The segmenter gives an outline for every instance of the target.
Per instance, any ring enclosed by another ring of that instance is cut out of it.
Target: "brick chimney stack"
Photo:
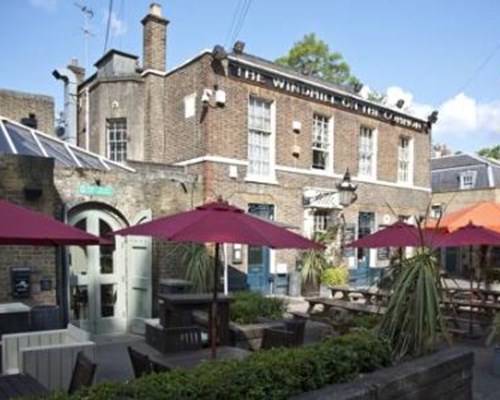
[[[157,3],[152,3],[150,6],[149,14],[145,16],[141,22],[143,25],[143,69],[151,69],[159,71],[166,71],[166,27],[169,21],[162,17],[162,12],[161,5]]]

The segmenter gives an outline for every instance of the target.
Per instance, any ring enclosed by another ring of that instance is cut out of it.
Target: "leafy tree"
[[[478,151],[478,155],[489,158],[500,160],[500,145],[497,145],[490,148],[484,148]]]
[[[331,52],[327,43],[317,38],[313,32],[305,35],[301,41],[295,43],[293,47],[289,50],[288,54],[276,60],[278,64],[289,66],[297,70],[302,72],[307,69],[314,75],[333,83],[340,84],[347,84],[354,87],[362,83],[351,73],[350,68],[340,52]]]

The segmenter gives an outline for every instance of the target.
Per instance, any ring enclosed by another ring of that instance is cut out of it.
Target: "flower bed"
[[[367,332],[357,332],[310,346],[291,349],[277,349],[256,352],[246,359],[241,361],[231,360],[219,361],[215,363],[206,362],[191,370],[176,370],[166,373],[151,375],[125,383],[103,383],[84,390],[72,396],[62,393],[55,393],[47,398],[54,400],[63,399],[89,399],[104,400],[117,398],[126,399],[234,399],[238,398],[251,399],[286,399],[293,395],[323,387],[330,384],[345,382],[356,377],[361,373],[369,372],[388,365],[390,361],[390,352],[386,343]]]

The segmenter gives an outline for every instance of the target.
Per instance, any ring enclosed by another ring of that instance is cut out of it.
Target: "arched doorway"
[[[69,318],[71,322],[92,333],[101,333],[122,332],[126,330],[126,268],[123,249],[123,238],[117,237],[114,245],[90,246],[69,246],[69,253]],[[71,213],[68,222],[78,228],[102,237],[126,225],[122,219],[108,210],[91,208]]]

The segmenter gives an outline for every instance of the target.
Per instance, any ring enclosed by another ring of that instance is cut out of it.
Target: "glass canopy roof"
[[[94,153],[89,152],[61,140],[25,126],[6,118],[0,116],[0,153],[27,155],[54,158],[56,167],[68,167],[107,170],[122,170],[134,172],[134,169],[128,167],[110,160]]]

